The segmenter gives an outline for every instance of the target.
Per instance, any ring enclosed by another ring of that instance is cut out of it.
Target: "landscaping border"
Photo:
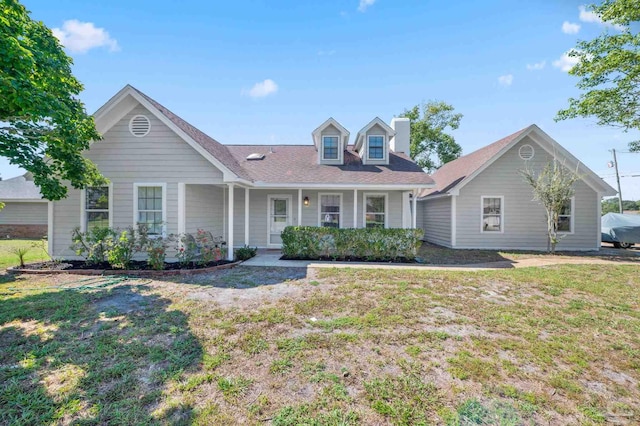
[[[160,277],[182,275],[194,275],[232,268],[243,262],[238,260],[235,262],[203,268],[195,269],[154,270],[142,270],[138,269],[130,270],[91,269],[61,269],[57,270],[29,269],[27,264],[25,268],[15,267],[10,267],[6,269],[7,273],[16,274],[54,275],[63,274],[86,275],[125,275],[151,277]]]

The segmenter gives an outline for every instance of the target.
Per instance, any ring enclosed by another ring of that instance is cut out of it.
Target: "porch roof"
[[[364,165],[359,155],[354,151],[351,144],[344,153],[344,165],[336,165],[318,164],[317,159],[318,154],[314,145],[227,145],[226,147],[238,163],[249,175],[252,181],[276,184],[284,184],[288,183],[376,185],[407,185],[430,186],[434,184],[433,179],[408,157],[402,153],[396,153],[390,152],[388,165]],[[247,156],[253,153],[265,154],[263,160],[247,160]]]

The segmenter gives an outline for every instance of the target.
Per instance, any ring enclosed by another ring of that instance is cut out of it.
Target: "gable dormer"
[[[395,131],[380,118],[376,117],[362,129],[357,134],[355,142],[355,149],[360,156],[363,164],[380,165],[389,165],[389,141],[395,135]]]
[[[347,148],[350,133],[333,118],[330,118],[312,132],[312,137],[318,153],[318,164],[342,165],[344,162],[344,152]]]

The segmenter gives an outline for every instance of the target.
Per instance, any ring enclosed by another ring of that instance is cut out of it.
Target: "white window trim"
[[[80,216],[81,220],[80,227],[80,231],[84,233],[87,231],[86,226],[87,215],[86,206],[86,189],[81,189],[81,209]],[[113,183],[111,182],[107,185],[102,186],[108,186],[108,201],[109,227],[113,229]]]
[[[134,229],[137,229],[138,223],[138,191],[139,187],[162,187],[162,238],[166,237],[167,223],[167,182],[137,182],[133,184],[133,225]]]
[[[574,196],[570,199],[571,203],[571,207],[570,224],[570,230],[568,231],[557,231],[557,234],[565,235],[569,235],[574,234],[575,211],[575,196]],[[563,215],[561,216],[566,216],[567,215]]]
[[[339,196],[339,209],[340,207],[339,216],[339,228],[343,227],[343,193],[332,193],[322,192],[318,194],[318,226],[321,227],[322,225],[322,213],[321,202],[322,196]]]
[[[339,161],[340,159],[340,135],[324,135],[322,136],[321,149],[321,160],[324,161]],[[325,158],[324,153],[325,149],[324,151],[325,138],[336,138],[337,140],[337,157],[335,158]]]
[[[374,196],[383,196],[385,200],[384,226],[385,229],[389,227],[388,224],[389,214],[388,197],[388,193],[370,192],[364,192],[363,195],[363,216],[362,227],[366,229],[366,222],[367,206],[366,201],[367,197]]]
[[[386,135],[380,134],[370,134],[372,135],[367,135],[367,144],[366,148],[367,152],[367,159],[373,161],[385,161],[387,156],[387,150]],[[383,152],[383,156],[380,158],[372,158],[370,155],[370,138],[373,137],[381,137],[383,141],[383,147],[382,145]]]
[[[486,195],[481,196],[480,209],[480,232],[483,234],[503,234],[505,230],[505,221],[504,219],[505,215],[505,211],[504,196],[502,196],[494,195],[496,196]],[[485,231],[483,227],[484,211],[484,200],[489,198],[500,198],[500,222],[501,226],[500,227],[500,231]]]

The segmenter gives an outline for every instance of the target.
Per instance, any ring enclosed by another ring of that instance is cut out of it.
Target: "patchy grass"
[[[7,267],[19,265],[19,260],[17,255],[11,252],[12,249],[17,248],[22,248],[28,250],[25,256],[25,263],[39,262],[49,260],[46,250],[46,240],[43,245],[43,240],[17,239],[12,239],[10,240],[0,240],[0,270],[6,269]]]
[[[559,259],[591,257],[611,261],[640,262],[640,252],[635,248],[626,250],[612,249],[611,246],[604,246],[600,252],[575,252],[559,251],[554,256],[544,252],[516,250],[509,251],[495,250],[463,249],[453,249],[425,242],[424,242],[419,250],[418,256],[424,264],[443,265],[468,265],[498,262],[512,263],[519,260],[535,258],[542,260],[552,259],[557,261]]]
[[[0,424],[271,424],[275,425],[438,424],[459,425],[482,424],[634,424],[640,417],[640,280],[637,267],[626,265],[567,265],[553,267],[474,272],[361,269],[318,269],[302,274],[272,269],[241,267],[179,282],[137,282],[99,290],[63,292],[45,287],[78,280],[72,276],[6,278],[0,289]]]

